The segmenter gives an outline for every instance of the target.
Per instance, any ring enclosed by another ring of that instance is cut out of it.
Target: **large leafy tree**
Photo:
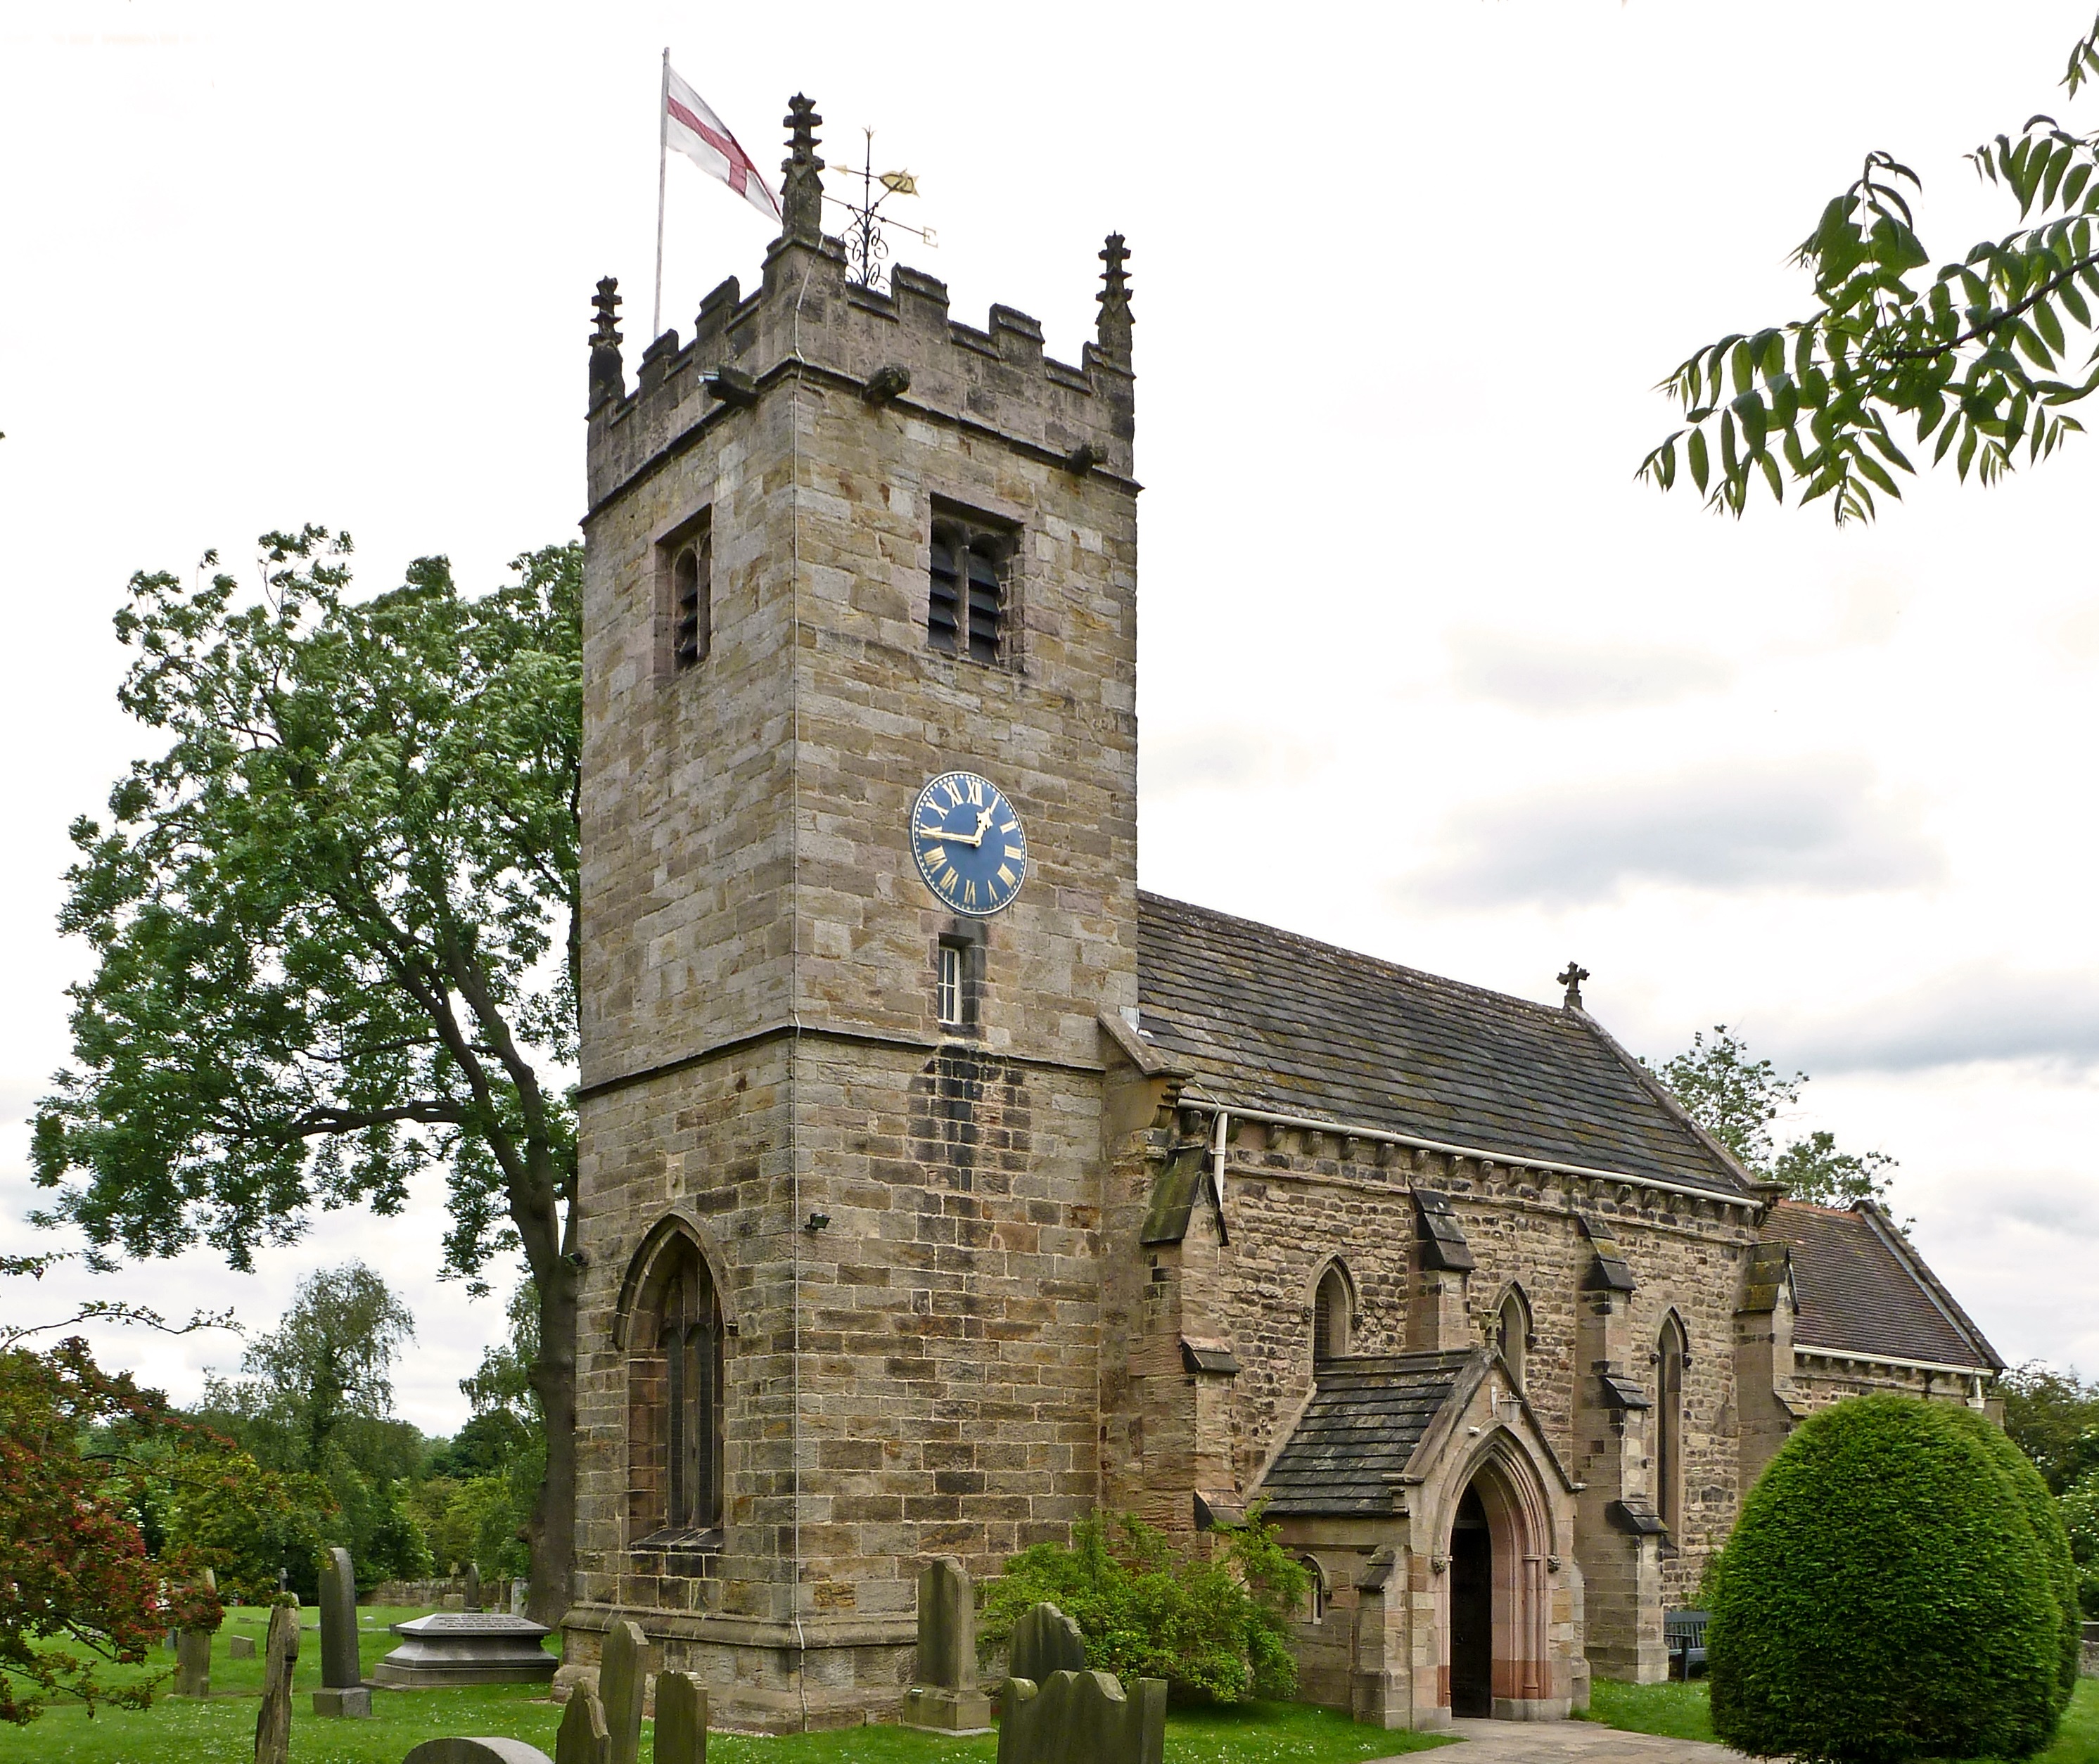
[[[1828,497],[1838,523],[1873,516],[1876,490],[1899,498],[1899,474],[1916,470],[1897,433],[1907,425],[1916,448],[1991,483],[2019,462],[2044,458],[2083,425],[2067,410],[2099,389],[2099,354],[2082,350],[2099,297],[2099,132],[2075,133],[2039,114],[2015,135],[1999,134],[1968,156],[1980,176],[2016,201],[2020,225],[1938,266],[1918,236],[1908,194],[1922,187],[1917,174],[1882,151],[1868,153],[1859,178],[1828,205],[1793,258],[1812,276],[1815,306],[1806,316],[1723,337],[1695,351],[1663,384],[1682,403],[1687,420],[1644,461],[1640,475],[1668,490],[1683,470],[1713,505],[1740,515],[1759,479],[1780,501],[1791,482],[1804,501]],[[2070,96],[2099,73],[2099,23],[2074,46],[2062,83]]]
[[[1692,1045],[1655,1069],[1657,1076],[1695,1120],[1756,1175],[1784,1184],[1794,1199],[1837,1206],[1863,1199],[1885,1200],[1897,1159],[1876,1150],[1857,1155],[1838,1149],[1833,1133],[1819,1129],[1779,1146],[1772,1131],[1783,1111],[1796,1104],[1809,1076],[1802,1071],[1785,1075],[1769,1058],[1751,1058],[1747,1045],[1723,1024],[1715,1026],[1710,1042],[1703,1032],[1695,1032]]]
[[[62,926],[90,943],[95,971],[73,990],[74,1061],[42,1106],[33,1140],[36,1180],[57,1192],[46,1219],[73,1222],[100,1249],[164,1256],[202,1239],[244,1267],[258,1245],[295,1238],[318,1211],[362,1203],[397,1212],[418,1168],[440,1162],[451,1184],[447,1269],[477,1281],[495,1254],[521,1245],[540,1306],[534,1384],[550,1442],[532,1525],[534,1615],[551,1621],[565,1605],[573,1546],[575,1139],[567,1074],[576,1057],[580,548],[557,545],[517,558],[514,580],[477,599],[460,594],[442,557],[418,561],[399,589],[362,601],[350,598],[349,539],[312,527],[263,536],[259,592],[217,570],[199,586],[162,572],[135,575],[117,631],[135,653],[119,702],[168,745],[116,785],[105,823],[81,820]]]

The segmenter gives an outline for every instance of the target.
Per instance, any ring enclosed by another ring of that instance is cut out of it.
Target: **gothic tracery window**
[[[650,1333],[637,1347],[631,1370],[631,1513],[638,1537],[711,1532],[723,1524],[724,1331],[720,1302],[705,1261],[690,1242],[681,1240],[665,1252],[667,1264],[658,1278]]]

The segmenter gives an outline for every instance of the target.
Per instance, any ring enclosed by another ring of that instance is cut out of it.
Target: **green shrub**
[[[1288,1624],[1305,1599],[1308,1577],[1255,1510],[1243,1527],[1218,1527],[1208,1558],[1195,1539],[1165,1534],[1131,1515],[1093,1515],[1075,1525],[1072,1545],[1037,1544],[1012,1558],[987,1592],[979,1639],[986,1651],[1005,1646],[1019,1617],[1038,1602],[1053,1602],[1078,1624],[1091,1667],[1114,1673],[1127,1687],[1142,1677],[1164,1678],[1173,1696],[1230,1703],[1252,1698],[1287,1699],[1296,1688],[1296,1665],[1288,1647]]]
[[[2067,1533],[2078,1577],[2079,1595],[2084,1618],[2099,1621],[2099,1467],[2088,1471],[2061,1497],[2057,1508]]]
[[[1951,1406],[1886,1394],[1850,1400],[1813,1416],[1796,1432],[1754,1488],[1710,1580],[1712,1620],[1707,1633],[1714,1728],[1723,1742],[1759,1756],[1794,1755],[1807,1764],[1892,1764],[1922,1757],[2026,1758],[2048,1745],[2060,1716],[2062,1615],[2052,1554],[2036,1533],[2025,1490],[1969,1414]]]
[[[2057,1714],[2066,1707],[2075,1691],[2079,1673],[2082,1640],[2078,1573],[2061,1509],[2036,1467],[2000,1427],[1979,1413],[1964,1408],[1952,1412],[1991,1452],[2033,1532],[2047,1564],[2049,1584],[2058,1607],[2060,1626]]]

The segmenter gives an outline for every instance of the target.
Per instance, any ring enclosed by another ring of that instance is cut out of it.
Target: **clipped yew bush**
[[[1806,1764],[1895,1764],[1917,1758],[2027,1758],[2051,1743],[2064,1700],[2064,1610],[2057,1553],[2022,1479],[1981,1418],[1953,1406],[1890,1394],[1851,1399],[1814,1415],[1798,1429],[1755,1485],[1708,1584],[1712,1618],[1707,1632],[1713,1725],[1723,1742],[1760,1757],[1793,1756]]]

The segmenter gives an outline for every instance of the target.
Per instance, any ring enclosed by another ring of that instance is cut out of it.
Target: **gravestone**
[[[509,1589],[508,1610],[511,1615],[522,1617],[526,1615],[530,1591],[530,1581],[522,1577],[512,1579]]]
[[[183,1628],[174,1637],[177,1656],[173,1695],[209,1698],[211,1640],[216,1625],[212,1628],[193,1626]],[[215,1573],[208,1568],[202,1571],[200,1582],[204,1590],[216,1593]]]
[[[707,1692],[691,1674],[665,1670],[656,1679],[653,1750],[654,1764],[705,1764],[708,1713]]]
[[[362,1683],[354,1565],[348,1550],[334,1546],[325,1552],[321,1566],[319,1612],[322,1687],[311,1694],[316,1715],[353,1718],[367,1718],[372,1714],[371,1692]]]
[[[186,1629],[178,1633],[177,1656],[172,1695],[187,1697],[209,1697],[210,1654],[212,1632],[205,1630]]]
[[[482,1608],[482,1583],[477,1564],[470,1562],[465,1570],[463,1609],[470,1612],[478,1612]]]
[[[908,1725],[953,1734],[975,1734],[991,1731],[990,1703],[979,1685],[975,1640],[975,1598],[970,1578],[958,1558],[937,1557],[922,1570],[918,1581],[917,1679],[908,1693],[905,1721]]]
[[[255,1731],[254,1764],[288,1764],[293,1674],[299,1650],[300,1624],[299,1602],[295,1594],[281,1593],[272,1607],[265,1646],[265,1682]]]
[[[1163,1764],[1166,1683],[1161,1679],[1139,1680],[1135,1697],[1126,1696],[1114,1675],[1105,1672],[1058,1670],[1041,1684],[1019,1676],[1006,1682],[997,1750],[998,1764]]]
[[[254,1639],[244,1635],[235,1635],[229,1638],[228,1648],[229,1658],[235,1660],[245,1660],[257,1657]]]
[[[638,1764],[647,1683],[648,1642],[643,1631],[630,1620],[614,1623],[605,1634],[602,1646],[597,1689],[610,1740],[606,1764]]]
[[[600,1700],[587,1684],[577,1684],[570,1698],[557,1735],[554,1764],[608,1764],[610,1741],[605,1711]]]
[[[376,1665],[372,1678],[378,1685],[390,1688],[420,1688],[469,1684],[552,1680],[559,1662],[540,1645],[549,1629],[530,1620],[503,1613],[473,1613],[442,1612],[390,1626],[404,1640]]]
[[[447,1737],[428,1740],[416,1746],[407,1757],[403,1764],[551,1764],[545,1753],[526,1742],[507,1737]]]
[[[1085,1672],[1087,1669],[1083,1636],[1076,1623],[1051,1603],[1042,1602],[1031,1608],[1016,1624],[1010,1642],[1008,1671],[1010,1677],[1027,1678],[1040,1687],[1056,1671]]]

